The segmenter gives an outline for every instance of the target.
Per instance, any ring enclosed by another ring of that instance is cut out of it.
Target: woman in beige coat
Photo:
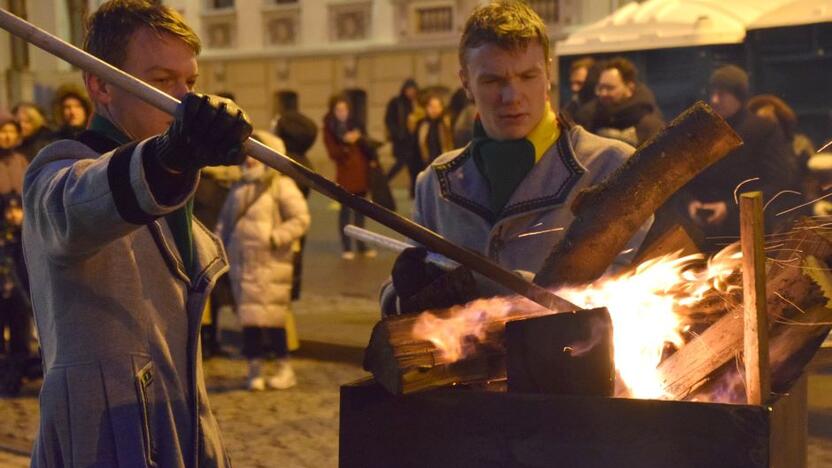
[[[232,187],[220,214],[217,231],[225,244],[231,266],[230,278],[238,315],[243,327],[243,353],[249,360],[249,390],[263,390],[266,386],[283,390],[296,384],[296,379],[288,360],[285,325],[286,314],[290,305],[293,266],[292,259],[292,247],[309,228],[310,218],[306,201],[294,181],[265,166],[250,157],[242,166],[243,179]],[[277,357],[277,371],[267,379],[261,371],[263,359]],[[256,138],[273,147],[274,136],[255,132]]]

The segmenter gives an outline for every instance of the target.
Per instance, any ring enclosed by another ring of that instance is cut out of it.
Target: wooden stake
[[[740,195],[740,227],[743,262],[744,328],[744,355],[747,403],[757,405],[765,404],[770,394],[770,372],[768,348],[768,328],[766,294],[765,258],[763,239],[764,228],[761,192],[752,192]]]

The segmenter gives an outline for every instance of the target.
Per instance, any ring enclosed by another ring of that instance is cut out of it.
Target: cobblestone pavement
[[[293,361],[299,384],[290,390],[252,393],[244,389],[246,366],[244,360],[219,358],[206,362],[206,368],[211,404],[220,424],[225,442],[235,466],[250,467],[325,468],[337,466],[338,444],[339,385],[359,379],[366,375],[357,365],[325,362],[308,359],[297,359]],[[30,446],[37,428],[37,384],[28,384],[20,397],[12,399],[0,399],[0,468],[28,466],[27,458],[19,456],[20,450]],[[14,448],[13,452],[2,450],[9,447]]]

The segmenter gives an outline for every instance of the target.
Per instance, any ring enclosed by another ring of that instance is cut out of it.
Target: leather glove
[[[443,270],[434,264],[425,261],[428,251],[423,247],[414,247],[403,250],[395,261],[391,274],[393,285],[397,293],[400,298],[407,298],[417,293],[444,274]]]
[[[187,93],[176,110],[174,121],[166,131],[154,139],[154,150],[156,159],[161,166],[171,172],[177,173],[192,172],[207,166],[231,166],[240,164],[247,158],[242,146],[252,132],[252,126],[248,117],[233,101],[214,96],[191,93]]]
[[[458,267],[448,273],[432,263],[424,262],[428,251],[420,246],[404,250],[395,261],[391,275],[393,284],[399,297],[399,313],[411,313],[431,309],[444,309],[455,305],[467,303],[479,297],[479,289],[471,271],[464,267]]]

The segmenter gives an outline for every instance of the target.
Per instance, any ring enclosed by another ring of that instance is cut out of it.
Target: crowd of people
[[[249,388],[285,388],[295,382],[287,358],[289,349],[285,325],[290,303],[300,297],[305,233],[310,221],[306,202],[310,188],[301,186],[250,158],[240,167],[206,167],[194,199],[194,216],[221,236],[231,257],[231,274],[219,280],[206,311],[202,333],[204,355],[226,355],[219,343],[217,321],[222,306],[233,306],[244,328],[244,353],[250,360]],[[795,112],[781,99],[772,95],[751,95],[747,73],[733,64],[715,69],[708,85],[710,105],[739,133],[745,144],[694,179],[660,209],[653,224],[659,230],[676,223],[687,227],[705,252],[714,252],[738,232],[738,212],[733,199],[736,186],[762,190],[768,199],[776,198],[767,209],[767,225],[771,231],[793,218],[776,216],[786,208],[826,195],[832,187],[832,155],[815,155],[813,143],[800,132]],[[349,192],[363,198],[380,189],[389,191],[389,182],[404,168],[408,173],[410,197],[414,196],[417,176],[437,158],[476,139],[478,112],[465,88],[461,88],[446,101],[445,96],[421,89],[413,79],[406,79],[383,113],[387,140],[394,163],[383,173],[377,152],[382,143],[368,136],[366,126],[353,112],[351,100],[344,93],[333,96],[319,126],[312,118],[292,109],[274,119],[271,131],[255,131],[257,139],[311,168],[307,154],[320,134],[327,153],[336,170],[336,182]],[[67,83],[56,90],[50,119],[37,105],[25,101],[0,114],[0,191],[3,263],[0,267],[3,285],[0,301],[0,324],[8,330],[8,344],[0,333],[0,350],[6,357],[1,392],[16,392],[36,349],[32,328],[28,287],[20,240],[23,177],[30,160],[50,142],[78,139],[90,124],[94,106],[84,89]],[[577,124],[590,133],[638,147],[661,130],[666,122],[653,93],[639,78],[637,67],[623,56],[599,61],[587,56],[572,62],[569,72],[572,97],[558,112],[558,120]],[[364,215],[341,205],[338,220],[342,259],[376,256],[375,250],[343,234],[346,224],[364,225]],[[261,375],[261,359],[268,355],[279,358],[278,373],[268,380]],[[815,214],[828,214],[830,203],[822,201],[814,205]],[[501,178],[509,177],[513,166],[493,168]],[[234,94],[220,91],[219,96],[233,101]],[[251,282],[250,278],[259,277],[264,283]]]
[[[417,223],[514,271],[535,272],[575,218],[570,208],[583,190],[603,181],[666,124],[658,102],[626,58],[575,60],[569,74],[573,99],[558,112],[551,103],[551,46],[544,22],[524,1],[502,0],[479,6],[466,21],[460,43],[460,88],[448,101],[407,79],[386,107],[384,120],[394,162],[385,174],[377,153],[383,143],[371,138],[347,95],[334,95],[320,123],[296,111],[283,112],[268,130],[256,129],[228,92],[212,96],[194,93],[201,41],[175,10],[147,0],[108,0],[90,16],[83,48],[182,101],[173,118],[87,72],[84,90],[66,85],[57,90],[51,121],[35,104],[21,103],[0,114],[0,344],[2,394],[17,393],[33,355],[40,352],[44,378],[41,393],[41,423],[33,453],[33,466],[80,464],[146,462],[158,466],[229,466],[218,426],[209,408],[200,357],[221,354],[217,323],[220,307],[232,306],[242,324],[242,354],[248,362],[248,390],[287,389],[298,383],[288,357],[298,343],[291,324],[291,303],[300,297],[302,254],[310,219],[307,188],[246,155],[242,146],[249,136],[311,168],[307,153],[320,135],[339,183],[347,192],[390,204],[389,180],[406,168]],[[690,182],[637,231],[615,263],[625,265],[652,230],[680,223],[710,252],[738,234],[735,192],[739,186],[763,191],[768,199],[767,228],[776,230],[803,200],[828,194],[832,186],[832,156],[815,154],[813,144],[799,133],[795,112],[777,96],[752,96],[747,74],[735,65],[715,69],[708,84],[710,103],[746,143]],[[425,262],[425,248],[407,248],[395,261],[389,282],[382,286],[381,307],[383,314],[414,312],[507,292],[461,266],[450,273]],[[346,223],[363,224],[363,215],[342,206],[338,216],[343,260],[375,256],[374,250],[343,235]],[[809,207],[816,214],[832,214],[832,205],[822,200]],[[40,350],[35,349],[32,314],[37,318]],[[68,408],[83,407],[69,422]],[[39,289],[30,295],[29,281]]]
[[[788,225],[797,216],[803,214],[826,215],[825,203],[810,203],[804,210],[790,210],[806,202],[813,202],[825,194],[829,187],[826,162],[831,155],[815,153],[815,147],[805,134],[800,133],[796,114],[785,101],[774,95],[764,94],[752,96],[747,73],[737,65],[727,64],[714,69],[707,84],[709,105],[742,137],[743,145],[697,176],[659,210],[654,224],[659,231],[672,224],[681,224],[696,238],[702,251],[712,253],[739,236],[738,206],[735,202],[735,189],[762,191],[768,203],[765,213],[767,232],[774,232]],[[593,133],[620,140],[637,147],[661,130],[666,123],[653,93],[639,78],[637,68],[627,58],[619,57],[597,61],[589,56],[573,61],[569,73],[572,98],[562,109],[562,114]]]

